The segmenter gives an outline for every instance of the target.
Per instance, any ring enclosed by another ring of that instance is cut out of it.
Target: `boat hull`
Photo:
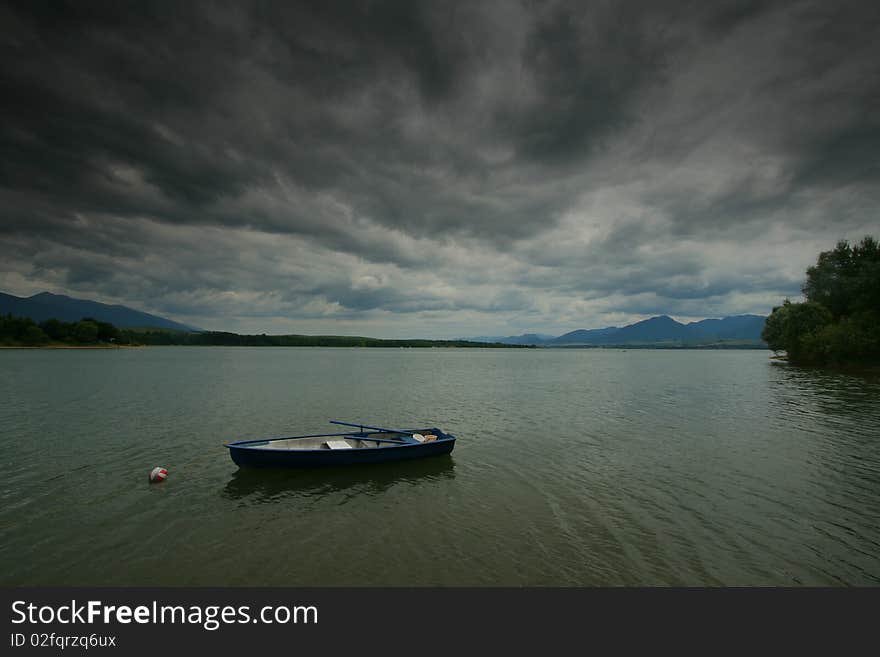
[[[442,438],[426,443],[410,443],[371,448],[335,450],[323,449],[264,449],[244,442],[240,444],[234,443],[227,444],[232,460],[240,467],[283,467],[304,468],[326,466],[375,464],[436,456],[452,453],[455,443],[455,437],[448,434],[443,434]]]

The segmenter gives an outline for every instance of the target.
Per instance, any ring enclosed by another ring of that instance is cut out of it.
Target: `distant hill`
[[[766,317],[755,315],[732,316],[719,319],[709,319],[683,324],[664,314],[622,327],[610,327],[598,329],[579,329],[557,337],[535,334],[526,334],[519,336],[484,338],[468,338],[473,341],[498,342],[509,344],[532,344],[540,346],[579,346],[644,345],[709,345],[718,343],[763,346],[760,335]]]
[[[590,331],[577,331],[561,336],[550,343],[554,345],[571,344],[617,344],[652,343],[685,342],[694,337],[685,326],[667,316],[663,315],[638,322],[619,328],[602,329]]]
[[[703,340],[723,339],[728,340],[752,340],[761,341],[761,332],[767,317],[755,315],[728,316],[722,319],[708,319],[697,322],[686,324],[692,338],[697,338]]]
[[[620,330],[618,327],[609,327],[601,329],[581,329],[570,332],[549,341],[550,344],[587,343],[592,342],[600,339],[604,336],[613,334]]]
[[[517,345],[539,345],[555,338],[548,334],[524,334],[517,336],[481,336],[469,338],[459,338],[462,340],[486,343],[495,343]]]
[[[597,331],[576,331],[559,337],[549,343],[551,345],[566,345],[575,344],[598,345],[659,344],[671,344],[694,345],[724,342],[733,342],[762,344],[760,335],[765,321],[764,316],[750,315],[734,316],[721,319],[710,319],[684,324],[678,322],[664,314],[616,329],[601,329]]]
[[[37,322],[41,322],[50,319],[56,319],[67,322],[75,322],[87,317],[111,323],[120,328],[147,327],[189,332],[202,330],[167,319],[120,305],[111,305],[44,292],[26,298],[0,293],[0,315],[10,314],[21,317],[27,317]]]

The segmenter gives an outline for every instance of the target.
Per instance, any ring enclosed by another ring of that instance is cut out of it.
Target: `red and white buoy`
[[[151,483],[158,483],[163,481],[167,478],[168,474],[167,468],[156,467],[150,472],[149,479]]]

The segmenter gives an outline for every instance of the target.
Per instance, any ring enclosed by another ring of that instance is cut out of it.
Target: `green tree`
[[[97,333],[96,340],[100,342],[109,342],[114,341],[120,336],[120,330],[111,323],[99,321],[91,317],[86,317],[81,321],[94,323],[97,327]]]
[[[778,306],[773,308],[770,315],[766,319],[761,335],[762,340],[767,343],[769,348],[775,352],[783,351],[786,349],[784,335],[786,318],[791,301],[786,299],[782,306]]]
[[[816,265],[809,267],[807,271],[807,279],[803,289],[804,294],[807,299],[821,304],[829,310],[835,320],[861,312],[880,312],[880,246],[874,238],[867,236],[853,248],[847,241],[840,241],[834,249],[820,254]]]
[[[762,333],[762,337],[773,351],[786,351],[791,360],[814,360],[808,352],[806,340],[823,329],[832,322],[832,317],[829,311],[821,304],[810,301],[802,303],[793,303],[786,298],[782,306],[774,308],[772,313],[767,319]]]
[[[73,336],[78,342],[86,344],[96,342],[98,334],[98,326],[94,321],[82,320],[74,325],[72,333]]]
[[[98,328],[97,340],[101,342],[115,342],[119,337],[120,333],[119,329],[112,324],[107,322],[102,322],[98,321],[96,324]]]
[[[786,351],[790,362],[798,364],[835,365],[880,363],[880,246],[874,238],[866,237],[853,247],[847,241],[840,241],[833,250],[820,253],[816,265],[809,267],[803,291],[807,301],[803,303],[793,303],[786,298],[783,305],[775,308],[765,322],[762,337],[773,351]]]
[[[812,301],[801,303],[790,303],[784,319],[783,337],[785,344],[785,349],[789,357],[796,362],[820,362],[824,360],[816,350],[813,340],[815,335],[832,323],[832,315],[823,305]]]
[[[39,327],[35,325],[30,325],[25,331],[22,337],[22,343],[29,346],[37,346],[45,344],[49,341],[49,339],[45,332]]]
[[[73,325],[55,319],[48,319],[40,324],[41,329],[45,332],[50,339],[54,341],[64,341],[68,339]]]

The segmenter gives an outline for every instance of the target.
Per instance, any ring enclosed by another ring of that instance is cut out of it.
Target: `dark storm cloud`
[[[402,3],[225,6],[89,4],[18,5],[11,20],[16,34],[4,44],[5,129],[2,136],[5,153],[0,183],[51,198],[69,211],[145,214],[162,220],[252,225],[274,231],[313,232],[312,222],[293,206],[285,216],[227,214],[219,205],[252,187],[275,188],[277,174],[293,181],[304,193],[329,191],[374,221],[408,230],[435,232],[456,231],[490,236],[503,226],[505,236],[527,234],[564,207],[572,189],[560,198],[558,186],[536,196],[517,194],[509,185],[529,187],[552,176],[552,171],[517,169],[530,161],[543,165],[586,156],[603,135],[628,120],[625,101],[656,68],[659,46],[624,22],[623,9],[576,14],[571,7],[552,7],[523,33],[520,80],[502,79],[501,84],[513,86],[483,106],[474,107],[467,94],[475,73],[490,65],[504,35],[492,35],[492,16],[480,15],[482,6]],[[492,168],[474,150],[484,133],[510,144],[516,161]],[[133,168],[157,196],[139,193],[113,172],[117,165]],[[517,84],[534,82],[536,99],[517,108]],[[410,117],[426,124],[408,129]]]
[[[630,3],[388,2],[210,3],[20,2],[2,8],[0,143],[0,249],[10,281],[24,290],[24,281],[195,317],[370,317],[374,314],[472,313],[471,322],[540,316],[544,326],[643,313],[647,307],[698,314],[700,302],[720,312],[761,311],[776,295],[797,293],[798,274],[817,248],[877,225],[880,76],[877,7],[813,2]],[[788,257],[794,266],[766,262],[775,253]]]

